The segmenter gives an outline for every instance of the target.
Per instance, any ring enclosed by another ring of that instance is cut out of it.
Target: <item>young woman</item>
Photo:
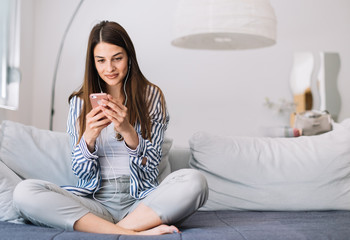
[[[60,187],[54,184],[40,180],[25,180],[16,187],[14,194],[14,203],[22,216],[35,224],[94,233],[156,235],[180,231],[172,225],[184,220],[205,203],[208,195],[207,181],[199,172],[191,169],[184,169],[172,173],[158,186],[158,166],[161,159],[162,145],[169,118],[162,90],[144,77],[139,68],[134,47],[130,38],[124,28],[114,22],[103,21],[95,26],[90,33],[87,52],[84,81],[81,89],[69,96],[70,110],[67,125],[67,130],[71,137],[72,153],[72,169],[79,179],[77,185]],[[89,99],[91,93],[107,93],[94,109]]]

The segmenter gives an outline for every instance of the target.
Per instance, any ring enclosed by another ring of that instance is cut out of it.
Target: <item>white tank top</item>
[[[114,130],[113,124],[110,125],[103,129],[100,135],[97,140],[98,149],[97,154],[99,158],[102,179],[113,179],[120,176],[125,175],[130,175],[129,168],[129,156],[127,150],[123,141],[119,141],[115,138],[116,134]]]

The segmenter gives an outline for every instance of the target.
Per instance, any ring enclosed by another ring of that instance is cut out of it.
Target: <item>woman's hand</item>
[[[95,144],[96,140],[103,128],[107,127],[111,122],[105,115],[103,112],[103,108],[102,106],[98,106],[98,107],[92,109],[86,116],[86,126],[84,134],[84,141],[85,139],[87,145],[90,152],[93,152],[95,149]]]
[[[110,95],[108,93],[108,100],[102,100],[102,108],[103,112],[108,119],[112,122],[113,122],[115,131],[119,133],[123,136],[124,140],[129,147],[133,149],[136,149],[139,143],[138,136],[135,130],[131,124],[130,124],[128,115],[128,111],[127,107],[120,103],[114,98]]]

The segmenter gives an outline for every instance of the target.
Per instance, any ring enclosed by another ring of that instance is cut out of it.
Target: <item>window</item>
[[[19,69],[20,33],[20,23],[19,19],[20,0],[1,0],[0,3],[0,107],[13,110],[18,109],[19,95],[20,73]]]

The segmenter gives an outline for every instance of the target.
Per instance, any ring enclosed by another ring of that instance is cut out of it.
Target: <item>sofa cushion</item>
[[[12,198],[14,188],[21,180],[17,175],[2,162],[0,160],[0,221],[16,221],[20,219],[20,217],[15,209],[12,204],[12,202],[13,196]]]
[[[170,153],[169,154],[169,161],[171,168],[171,172],[177,171],[177,170],[185,168],[190,168],[189,163],[191,152],[189,148],[190,147],[182,147],[176,146],[172,148]]]
[[[42,130],[31,126],[27,126],[16,122],[8,121],[3,121],[1,126],[2,138],[0,144],[0,159],[12,170],[23,179],[32,178],[46,180],[54,183],[58,185],[75,185],[77,180],[71,169],[71,158],[69,142],[69,137],[67,133],[59,132],[55,132],[47,130]]]
[[[348,123],[337,127],[333,131],[317,136],[304,136],[296,138],[239,137],[221,136],[200,132],[195,134],[190,140],[190,146],[192,154],[190,161],[190,166],[201,171],[208,180],[209,190],[209,198],[202,210],[223,210],[227,209],[236,210],[350,210],[350,128]]]

